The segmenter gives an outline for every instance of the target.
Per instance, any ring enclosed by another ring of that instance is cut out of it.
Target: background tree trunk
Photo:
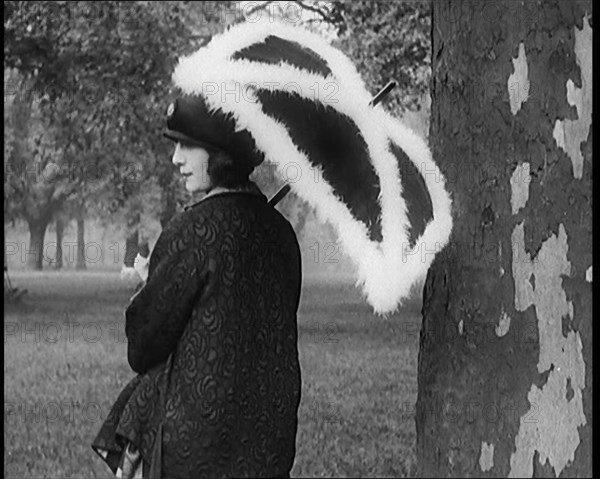
[[[62,249],[64,233],[65,225],[65,220],[63,216],[59,214],[56,219],[56,256],[54,266],[55,269],[62,269],[63,265],[63,249]]]
[[[29,219],[28,223],[30,235],[29,247],[26,253],[28,269],[31,269],[40,271],[43,269],[44,249],[44,241],[47,224],[47,218],[36,218],[34,219]]]
[[[85,250],[85,238],[84,233],[85,221],[84,217],[83,208],[78,211],[76,219],[77,225],[77,245],[76,270],[84,270],[88,267],[86,265]]]
[[[592,442],[592,248],[591,3],[554,0],[543,2],[433,2],[432,103],[430,139],[434,157],[445,176],[453,198],[454,228],[449,246],[434,259],[425,284],[418,370],[417,451],[420,474],[429,477],[464,476],[510,477],[591,476]]]
[[[126,236],[125,253],[123,261],[123,268],[133,268],[135,259],[139,251],[140,244],[140,231],[142,212],[142,204],[138,201],[133,201],[126,216]]]
[[[160,215],[160,221],[161,227],[163,230],[176,213],[177,205],[175,192],[166,190],[165,195],[165,204],[163,209]]]
[[[134,261],[137,255],[138,251],[139,234],[139,230],[135,229],[134,231],[127,236],[126,242],[126,246],[124,260],[124,266],[129,267],[134,267]]]
[[[161,187],[163,194],[163,207],[160,214],[160,222],[162,229],[164,229],[173,216],[177,213],[177,191],[179,186],[174,175],[174,171],[173,164],[169,162],[167,165],[161,164],[162,169],[159,174],[159,186]]]

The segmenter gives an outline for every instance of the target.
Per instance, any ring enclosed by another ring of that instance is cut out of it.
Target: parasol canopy
[[[375,311],[380,314],[394,311],[409,294],[411,286],[424,276],[435,255],[447,243],[452,225],[451,204],[443,176],[435,164],[425,141],[378,105],[369,104],[373,99],[353,64],[345,55],[322,37],[299,26],[268,19],[257,22],[247,22],[230,27],[192,55],[180,59],[173,75],[174,84],[185,94],[202,96],[211,111],[219,111],[234,119],[236,131],[249,131],[257,150],[267,161],[272,162],[284,178],[292,165],[298,174],[288,182],[294,192],[315,209],[318,218],[331,224],[336,232],[341,247],[355,265],[357,284]]]

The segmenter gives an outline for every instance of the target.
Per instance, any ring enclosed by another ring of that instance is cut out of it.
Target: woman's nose
[[[172,162],[175,166],[180,165],[184,163],[183,159],[179,145],[177,145],[177,146],[174,153],[172,158]]]

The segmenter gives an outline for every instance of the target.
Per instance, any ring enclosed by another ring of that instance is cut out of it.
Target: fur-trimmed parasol
[[[424,276],[434,256],[448,241],[452,225],[450,198],[445,189],[445,180],[434,162],[425,141],[379,106],[370,105],[372,98],[351,61],[319,35],[288,23],[265,21],[238,24],[230,28],[193,54],[180,60],[173,74],[173,82],[185,94],[202,95],[211,109],[231,114],[238,130],[247,130],[265,159],[275,164],[283,176],[292,163],[299,173],[290,185],[294,192],[313,207],[321,220],[330,222],[337,233],[341,247],[356,266],[357,283],[376,312],[383,313],[394,311],[409,294],[411,286]]]

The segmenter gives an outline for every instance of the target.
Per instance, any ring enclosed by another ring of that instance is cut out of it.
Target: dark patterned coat
[[[222,193],[207,197],[172,220],[160,235],[150,259],[147,283],[133,299],[126,311],[126,329],[129,365],[139,374],[126,387],[117,400],[92,446],[111,451],[105,460],[114,472],[126,438],[139,448],[145,461],[149,461],[159,423],[163,420],[162,464],[163,478],[269,477],[288,474],[293,464],[301,383],[297,344],[297,314],[301,284],[301,262],[298,242],[290,223],[267,202],[265,197],[252,183],[250,191]]]

